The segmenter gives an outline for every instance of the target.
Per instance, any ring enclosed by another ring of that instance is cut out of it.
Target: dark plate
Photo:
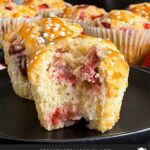
[[[123,106],[121,112],[121,118],[114,128],[106,133],[102,134],[96,131],[92,131],[85,127],[85,122],[83,121],[78,122],[77,124],[71,127],[53,131],[48,132],[40,126],[35,108],[34,102],[30,101],[24,100],[15,95],[12,89],[8,75],[6,70],[0,71],[0,138],[5,139],[9,139],[22,141],[43,142],[54,142],[52,143],[61,142],[76,142],[99,141],[112,140],[116,138],[126,137],[130,135],[135,135],[141,133],[147,133],[150,129],[150,118],[149,120],[150,112],[150,73],[143,71],[140,69],[132,68],[130,71],[129,86],[125,95],[123,102]]]

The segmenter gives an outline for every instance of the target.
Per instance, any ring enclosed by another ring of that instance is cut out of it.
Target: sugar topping
[[[48,33],[43,33],[43,37],[45,38],[48,37]]]
[[[56,27],[60,27],[60,24],[55,24]]]
[[[45,43],[45,39],[42,37],[37,37],[37,40],[39,44]]]
[[[50,38],[54,39],[53,38],[56,36],[54,34],[50,34]]]
[[[36,51],[35,55],[33,57],[27,64],[27,66],[31,65],[38,57],[38,56],[42,51],[43,50],[39,50],[37,51]]]
[[[54,42],[50,42],[49,45],[54,45],[55,43]]]
[[[113,61],[110,61],[111,66],[114,66],[115,65]]]
[[[60,34],[62,36],[66,36],[66,33],[63,31],[61,31]]]
[[[36,56],[40,54],[42,50],[37,50],[39,51],[36,51],[35,56],[36,54]]]
[[[30,36],[31,38],[35,38],[34,34],[31,34]]]
[[[54,32],[58,31],[59,27],[57,26],[56,26],[53,28]]]
[[[107,54],[112,54],[112,51],[107,51]]]

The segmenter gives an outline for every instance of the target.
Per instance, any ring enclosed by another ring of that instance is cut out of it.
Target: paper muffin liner
[[[126,61],[131,65],[139,65],[150,49],[150,30],[127,29],[126,31],[121,30],[117,29],[109,29],[97,27],[93,27],[87,26],[88,25],[84,22],[80,22],[80,26],[81,24],[84,29],[84,32],[85,34],[101,38],[107,38],[111,40],[117,47],[120,51],[125,57]]]
[[[0,46],[2,47],[3,42],[4,38],[5,35],[10,32],[15,30],[21,25],[26,22],[27,23],[35,22],[42,18],[42,16],[40,15],[37,16],[32,18],[0,18]]]

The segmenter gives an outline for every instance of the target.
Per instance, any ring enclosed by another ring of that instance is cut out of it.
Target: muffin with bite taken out
[[[86,119],[89,123],[88,128],[96,130],[103,132],[107,131],[113,128],[113,127],[118,120],[120,115],[120,112],[123,96],[128,84],[128,79],[129,67],[124,58],[120,53],[113,43],[108,40],[103,40],[98,38],[81,35],[74,38],[61,38],[54,42],[60,46],[49,46],[35,53],[30,57],[27,69],[29,81],[31,84],[31,90],[34,98],[39,119],[42,126],[49,131],[51,130],[58,129],[74,124],[76,120],[80,120],[82,118]]]

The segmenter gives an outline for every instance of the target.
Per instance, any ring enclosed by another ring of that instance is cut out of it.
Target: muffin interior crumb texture
[[[44,50],[35,55],[31,61],[28,67],[29,77],[32,87],[33,95],[35,99],[37,109],[39,118],[42,126],[49,130],[57,129],[66,126],[73,124],[75,120],[82,118],[86,119],[89,123],[89,128],[98,130],[103,132],[111,129],[118,120],[123,94],[127,86],[128,66],[122,56],[116,48],[112,50],[114,46],[112,46],[112,49],[106,46],[106,47],[101,43],[101,39],[91,38],[91,41],[87,40],[83,40],[77,38],[73,43],[69,41],[69,45],[57,49],[53,51],[52,49],[47,51],[44,55]],[[117,67],[114,71],[113,69],[115,65],[116,66],[118,61],[125,70],[126,71],[122,74]],[[105,63],[106,59],[111,56],[116,56],[110,59]],[[105,70],[106,68],[111,70],[110,72]],[[115,83],[109,83],[111,79]],[[81,43],[84,41],[84,47]],[[93,44],[96,40],[97,44]],[[114,90],[113,94],[111,90]],[[104,46],[99,46],[102,44]],[[43,60],[47,60],[46,62]],[[115,84],[117,82],[119,84]]]

